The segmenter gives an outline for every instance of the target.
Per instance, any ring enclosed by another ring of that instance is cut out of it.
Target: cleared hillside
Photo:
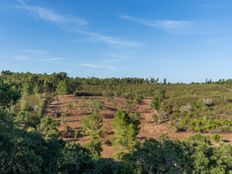
[[[149,138],[157,138],[164,134],[168,135],[171,138],[180,140],[190,136],[195,133],[192,131],[176,132],[168,123],[154,124],[152,116],[156,111],[151,108],[151,104],[152,100],[149,98],[144,99],[137,104],[132,105],[128,108],[126,103],[126,99],[122,97],[110,97],[112,98],[104,97],[77,97],[73,95],[64,95],[62,96],[55,97],[55,100],[51,102],[46,111],[46,115],[47,115],[60,122],[59,130],[63,138],[68,141],[73,141],[77,142],[81,144],[86,144],[88,141],[88,137],[84,136],[73,137],[70,133],[70,131],[81,132],[80,121],[85,118],[89,115],[93,113],[93,102],[97,101],[101,102],[103,107],[101,111],[99,112],[102,118],[103,122],[103,133],[102,138],[104,143],[103,146],[103,151],[102,153],[103,157],[113,157],[113,151],[112,147],[110,143],[111,136],[113,132],[111,123],[118,108],[128,112],[139,113],[141,123],[138,138],[142,141]],[[232,133],[219,133],[225,142],[232,144]],[[204,135],[215,135],[212,133],[204,133]],[[68,127],[72,128],[67,130],[67,126]]]

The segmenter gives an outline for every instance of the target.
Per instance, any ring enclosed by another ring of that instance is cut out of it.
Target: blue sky
[[[180,82],[203,81],[207,78],[217,79],[222,78],[232,78],[232,0],[226,0],[67,0],[10,0],[0,0],[0,70],[25,71],[48,73],[66,71],[70,76],[125,77],[154,77],[165,78],[172,82]]]

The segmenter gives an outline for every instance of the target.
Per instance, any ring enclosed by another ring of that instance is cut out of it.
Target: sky
[[[180,82],[205,81],[206,78],[216,80],[223,78],[232,78],[232,0],[227,0],[0,0],[0,70],[8,70],[20,72],[28,71],[38,73],[67,72],[70,76],[89,77],[93,76],[102,78],[109,77],[122,77],[165,78],[171,82]]]

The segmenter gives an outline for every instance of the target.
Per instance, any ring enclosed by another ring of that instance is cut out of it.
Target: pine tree
[[[69,90],[68,89],[68,85],[67,81],[63,80],[65,81],[60,81],[57,86],[56,91],[57,93],[63,95],[67,94]]]
[[[82,129],[84,135],[88,136],[90,140],[88,144],[87,143],[87,148],[89,149],[92,154],[94,158],[99,158],[101,154],[102,150],[102,143],[101,139],[102,127],[102,120],[100,116],[98,114],[94,113],[81,121],[81,125]]]
[[[114,133],[112,140],[113,145],[116,151],[116,157],[119,158],[124,154],[132,151],[137,143],[137,139],[136,137],[138,134],[140,121],[138,115],[134,114],[130,114],[122,111],[120,109],[115,115],[115,117],[113,121],[113,125]]]

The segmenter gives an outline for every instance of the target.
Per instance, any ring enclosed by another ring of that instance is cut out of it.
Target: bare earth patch
[[[72,128],[73,130],[78,131],[80,130],[80,121],[84,118],[91,114],[94,111],[91,107],[91,103],[95,100],[101,101],[103,105],[103,110],[99,112],[103,120],[103,148],[102,157],[113,157],[113,149],[109,142],[110,137],[113,133],[111,122],[114,117],[114,113],[115,113],[119,107],[123,110],[131,112],[139,112],[141,121],[140,131],[138,137],[142,141],[149,138],[157,138],[164,134],[165,134],[171,138],[180,140],[190,136],[195,133],[189,131],[183,132],[176,132],[168,128],[165,123],[157,125],[152,124],[152,116],[155,112],[150,108],[151,99],[144,99],[139,105],[131,106],[129,110],[126,106],[126,100],[121,97],[114,97],[110,98],[104,97],[76,97],[72,95],[67,95],[63,96],[58,96],[48,107],[46,113],[51,117],[55,119],[60,120],[62,124],[59,127],[59,131],[64,134],[65,127],[68,126]],[[83,145],[88,142],[88,137],[84,136],[76,138],[70,138],[64,137],[65,140],[70,141],[74,141],[79,143]],[[232,133],[222,133],[224,134],[218,134],[227,142],[232,144]],[[213,135],[208,133],[204,135]]]

